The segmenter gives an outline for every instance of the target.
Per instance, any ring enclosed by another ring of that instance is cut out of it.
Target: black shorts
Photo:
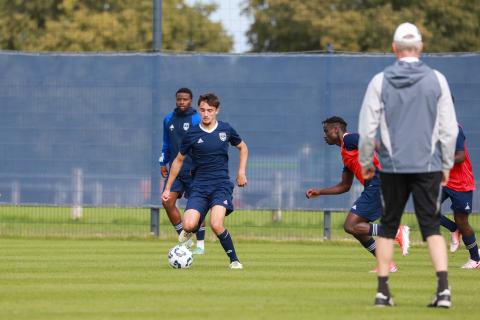
[[[440,204],[442,172],[416,173],[409,174],[389,173],[380,172],[383,207],[383,213],[381,219],[382,228],[379,232],[379,236],[392,239],[395,238],[397,230],[400,224],[401,218],[410,194],[412,194],[414,205],[415,213],[420,226],[421,233],[424,241],[430,236],[440,234]]]

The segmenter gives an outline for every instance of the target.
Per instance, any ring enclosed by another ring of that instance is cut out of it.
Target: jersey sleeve
[[[186,155],[189,153],[192,146],[192,141],[193,141],[191,132],[189,129],[182,140],[179,151],[181,154],[185,156]]]
[[[159,160],[160,166],[166,166],[166,164],[170,162],[171,157],[170,152],[170,144],[169,139],[168,126],[169,116],[168,116],[164,118],[163,123],[163,143],[161,157],[160,155]]]
[[[242,141],[242,139],[233,127],[230,126],[230,132],[229,141],[232,146],[236,146],[240,144]]]
[[[343,144],[344,142],[345,149],[349,151],[356,150],[358,149],[359,138],[359,134],[355,133],[350,133],[346,135],[345,134]]]
[[[466,138],[464,134],[463,130],[459,125],[459,130],[456,142],[456,146],[455,151],[464,151],[465,142]]]

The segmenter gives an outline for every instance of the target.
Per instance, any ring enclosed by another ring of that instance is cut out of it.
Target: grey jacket
[[[359,162],[364,167],[371,167],[377,132],[379,131],[379,148],[377,153],[384,173],[418,173],[450,170],[454,163],[455,142],[458,132],[456,116],[448,84],[444,76],[421,61],[413,62],[397,61],[372,79],[368,86],[360,112],[359,123]]]

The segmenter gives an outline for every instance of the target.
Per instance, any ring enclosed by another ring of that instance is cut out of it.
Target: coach
[[[438,280],[437,291],[433,301],[429,306],[449,308],[451,304],[451,295],[448,283],[448,267],[446,245],[439,229],[440,224],[439,205],[441,184],[445,185],[454,162],[455,143],[458,132],[456,117],[448,83],[443,75],[419,60],[423,47],[421,34],[415,25],[408,23],[403,23],[396,28],[392,45],[397,61],[382,72],[374,76],[368,86],[360,112],[359,123],[360,143],[359,141],[360,161],[364,178],[369,179],[374,176],[373,155],[376,144],[375,137],[379,128],[378,156],[381,164],[381,188],[384,204],[384,211],[381,218],[382,229],[377,242],[378,286],[375,302],[376,306],[393,306],[393,301],[388,287],[389,265],[393,255],[393,243],[408,197],[412,193],[415,211],[423,239],[427,241],[429,251]]]

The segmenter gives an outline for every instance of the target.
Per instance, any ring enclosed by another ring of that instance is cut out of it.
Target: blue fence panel
[[[2,112],[0,119],[0,203],[111,206],[139,206],[158,205],[163,184],[160,178],[158,163],[162,142],[162,118],[175,107],[175,90],[186,85],[194,91],[194,105],[198,94],[214,91],[221,99],[220,120],[230,122],[249,145],[248,188],[235,191],[236,207],[247,209],[316,209],[327,208],[348,209],[363,188],[358,184],[346,195],[308,200],[303,196],[308,187],[335,185],[340,179],[342,166],[338,147],[325,145],[321,120],[333,115],[345,117],[352,132],[357,130],[358,114],[367,84],[373,76],[395,60],[389,55],[180,55],[154,54],[32,54],[0,52],[0,104]],[[480,146],[479,112],[480,98],[480,54],[444,56],[425,56],[426,62],[446,75],[455,96],[458,118],[465,130],[475,172],[479,172]],[[231,148],[231,176],[234,180],[238,161],[237,149]]]

